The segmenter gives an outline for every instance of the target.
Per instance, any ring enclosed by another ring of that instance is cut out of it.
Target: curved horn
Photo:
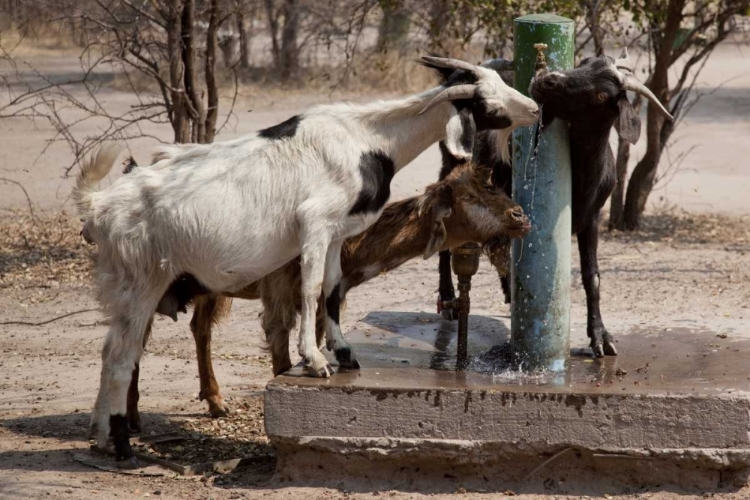
[[[514,69],[514,64],[512,60],[507,60],[500,58],[496,58],[485,61],[479,66],[491,69],[497,72],[504,71],[510,71]]]
[[[447,88],[438,94],[433,98],[427,104],[419,113],[420,115],[424,113],[434,106],[442,102],[463,99],[468,99],[474,97],[476,90],[476,85],[464,84]]]
[[[446,68],[462,70],[476,73],[476,66],[465,61],[449,58],[444,58],[429,56],[422,56],[422,60],[435,66]]]
[[[647,98],[652,103],[656,106],[658,111],[668,120],[673,121],[674,119],[672,116],[650,89],[636,79],[633,75],[623,74],[625,77],[624,88],[640,94]]]

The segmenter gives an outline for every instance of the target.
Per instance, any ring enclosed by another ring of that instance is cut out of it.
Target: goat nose
[[[506,216],[507,216],[511,219],[518,221],[523,221],[524,219],[524,215],[523,211],[520,207],[517,207],[509,209],[506,212]]]

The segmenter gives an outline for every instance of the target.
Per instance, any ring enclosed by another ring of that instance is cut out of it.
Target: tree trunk
[[[288,81],[294,78],[298,75],[299,63],[299,48],[297,43],[297,39],[300,11],[299,6],[300,0],[284,0],[284,24],[282,32],[280,59],[280,74],[282,81]]]
[[[664,146],[662,142],[664,119],[654,106],[649,104],[647,114],[647,149],[645,154],[634,170],[629,180],[623,216],[623,227],[627,230],[633,230],[638,227],[641,216],[645,209],[648,198],[653,188],[660,158]],[[647,84],[653,93],[665,104],[668,100],[669,89],[668,76],[668,70],[671,64],[673,45],[679,29],[686,0],[669,0],[666,22],[658,44],[654,43],[655,55],[655,63],[651,78]],[[660,26],[651,26],[656,30]]]
[[[167,107],[169,117],[174,133],[174,140],[177,144],[190,142],[190,130],[186,95],[183,89],[183,74],[181,32],[183,9],[183,0],[175,0],[169,3],[167,18],[167,43],[169,66],[170,90],[170,102]]]
[[[239,34],[240,52],[240,67],[243,69],[250,69],[250,54],[248,30],[245,25],[245,14],[242,6],[238,6],[236,18],[237,22],[237,29]],[[250,15],[250,22],[253,23],[254,16]]]
[[[187,97],[188,110],[192,126],[191,141],[195,143],[200,143],[205,142],[205,109],[196,84],[196,60],[194,44],[193,27],[195,24],[194,14],[195,8],[194,0],[185,0],[182,18],[182,34],[185,93]]]
[[[217,31],[219,27],[220,12],[219,11],[219,0],[211,0],[210,7],[209,24],[206,37],[205,79],[207,94],[207,107],[205,119],[204,134],[203,140],[198,142],[209,143],[213,142],[215,136],[219,102],[217,85],[215,75],[216,59],[217,37]]]
[[[410,13],[405,7],[402,2],[385,2],[382,6],[383,15],[378,30],[378,39],[376,48],[378,52],[386,53],[396,47],[400,48],[403,44],[408,34],[411,22]]]
[[[280,49],[278,37],[278,21],[279,13],[274,10],[274,0],[265,0],[266,11],[269,23],[269,29],[272,45],[272,52],[274,67],[278,70],[280,67]]]
[[[616,160],[616,173],[617,183],[611,196],[610,215],[608,226],[609,230],[617,229],[621,230],[623,217],[625,186],[627,179],[628,165],[630,157],[630,143],[620,137],[618,140],[618,148]],[[643,101],[641,94],[636,94],[633,104],[634,112],[639,115]]]
[[[438,52],[442,55],[449,56],[451,51],[452,47],[449,47],[450,33],[449,27],[450,19],[450,4],[449,0],[432,0],[432,10],[428,34],[430,50]]]
[[[604,41],[605,33],[600,24],[600,6],[601,0],[587,0],[585,3],[585,18],[586,24],[592,35],[596,56],[601,56],[604,52]]]

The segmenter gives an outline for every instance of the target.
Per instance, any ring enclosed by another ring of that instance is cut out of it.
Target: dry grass
[[[201,417],[182,416],[172,417],[164,430],[173,431],[178,427],[178,434],[184,439],[156,444],[140,444],[140,451],[147,452],[161,458],[185,465],[247,457],[269,457],[274,454],[264,430],[263,396],[250,396],[239,398],[232,398],[230,402],[234,412],[228,417],[220,419],[209,419]]]
[[[80,235],[81,225],[77,219],[63,212],[56,214],[45,214],[36,212],[33,218],[28,212],[17,210],[5,211],[0,214],[0,289],[12,289],[19,290],[31,288],[52,289],[58,288],[62,284],[71,284],[77,286],[87,286],[90,282],[91,261],[90,256],[92,248],[84,242]]]
[[[739,250],[746,249],[750,251],[750,215],[734,216],[711,214],[695,214],[676,209],[667,209],[651,214],[647,214],[642,217],[641,226],[637,231],[630,232],[612,231],[606,231],[606,221],[608,217],[602,217],[604,229],[600,234],[604,240],[615,240],[627,242],[646,241],[657,241],[685,245],[700,245],[713,244],[722,245]]]

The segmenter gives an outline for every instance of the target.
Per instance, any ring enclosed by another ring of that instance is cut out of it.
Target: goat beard
[[[500,236],[490,240],[483,245],[482,251],[488,258],[491,264],[497,272],[499,278],[509,276],[510,272],[510,257],[511,239],[505,236]]]

